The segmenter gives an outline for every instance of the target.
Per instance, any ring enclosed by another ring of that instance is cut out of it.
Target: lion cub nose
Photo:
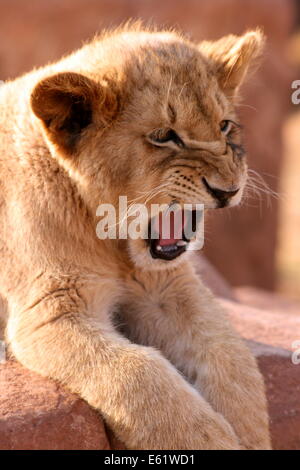
[[[210,185],[204,177],[203,179],[203,183],[209,193],[223,205],[227,205],[225,204],[234,196],[238,193],[239,189],[240,188],[238,188],[234,190],[228,191],[210,186]]]

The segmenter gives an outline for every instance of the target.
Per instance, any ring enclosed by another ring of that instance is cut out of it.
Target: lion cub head
[[[85,202],[94,214],[99,203],[112,203],[117,209],[120,194],[126,196],[129,204],[135,201],[147,204],[202,204],[209,209],[235,205],[241,201],[247,175],[247,165],[241,141],[241,128],[235,109],[239,87],[247,73],[249,65],[258,55],[264,39],[259,31],[251,31],[240,37],[231,35],[214,42],[191,43],[174,32],[149,32],[137,27],[107,35],[85,46],[77,52],[51,67],[51,72],[35,85],[31,97],[32,110],[39,119],[46,142],[54,158],[58,159],[76,182]],[[133,260],[139,265],[161,267],[176,259],[184,258],[189,240],[180,235],[172,235],[162,242],[158,226],[158,237],[151,239],[129,240],[128,245]],[[149,217],[144,223],[144,231],[149,230]]]

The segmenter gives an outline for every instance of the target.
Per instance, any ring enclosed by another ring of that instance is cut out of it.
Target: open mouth
[[[174,211],[166,211],[151,219],[149,223],[148,232],[148,241],[150,249],[150,253],[153,258],[157,258],[168,261],[173,260],[181,255],[186,251],[191,240],[195,235],[199,221],[200,213],[196,210],[183,211],[182,209]]]

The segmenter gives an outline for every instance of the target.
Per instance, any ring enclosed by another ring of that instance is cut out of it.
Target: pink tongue
[[[175,245],[177,241],[182,240],[182,237],[184,225],[184,216],[182,211],[179,210],[175,211],[165,212],[159,214],[158,230],[159,234],[159,246]]]

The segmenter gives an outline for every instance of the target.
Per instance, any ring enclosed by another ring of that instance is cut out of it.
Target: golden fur
[[[193,44],[174,32],[148,31],[136,25],[98,38],[71,55],[0,87],[1,183],[1,294],[7,306],[6,339],[15,357],[26,367],[63,384],[98,409],[117,436],[131,449],[266,449],[270,447],[264,385],[254,359],[243,342],[232,329],[218,304],[196,276],[190,264],[188,252],[171,262],[152,258],[144,240],[99,240],[96,235],[96,209],[100,202],[118,205],[118,195],[127,195],[129,201],[168,203],[174,198],[181,203],[204,203],[208,209],[216,207],[216,202],[203,185],[201,177],[205,176],[211,184],[224,190],[238,187],[240,192],[232,198],[231,205],[239,203],[246,178],[246,161],[229,146],[220,131],[220,122],[225,119],[236,120],[234,108],[238,88],[247,72],[250,61],[258,55],[262,42],[261,32],[250,32],[241,37],[230,36],[215,43]],[[178,152],[170,147],[151,145],[151,134],[167,127],[174,128],[187,145]],[[231,137],[239,147],[239,133]]]

